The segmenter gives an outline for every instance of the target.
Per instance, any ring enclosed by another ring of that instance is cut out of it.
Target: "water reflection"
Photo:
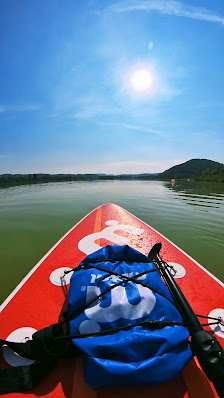
[[[192,206],[196,206],[204,208],[213,208],[218,209],[224,207],[224,184],[222,183],[199,182],[189,181],[178,181],[174,184],[166,182],[164,183],[165,187],[169,190],[173,197],[173,199],[182,200],[188,204]]]
[[[0,228],[1,279],[0,302],[4,299],[28,272],[40,259],[68,230],[96,207],[105,203],[114,203],[124,208],[157,230],[189,254],[224,282],[223,258],[224,248],[224,184],[201,183],[190,181],[179,181],[172,187],[171,182],[157,181],[99,181],[93,182],[50,183],[6,188],[0,190]]]

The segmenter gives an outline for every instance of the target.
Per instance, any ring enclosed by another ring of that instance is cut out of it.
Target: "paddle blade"
[[[161,243],[156,243],[151,249],[148,255],[149,258],[152,259],[156,259],[156,255],[158,255],[161,249],[162,245]]]

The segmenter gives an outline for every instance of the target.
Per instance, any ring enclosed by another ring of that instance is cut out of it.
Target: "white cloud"
[[[128,2],[118,2],[106,9],[112,12],[119,13],[134,11],[145,11],[149,13],[154,12],[162,13],[163,14],[181,17],[186,17],[192,19],[199,20],[216,23],[220,23],[224,25],[224,19],[223,17],[213,13],[207,9],[193,6],[189,6],[182,3],[178,1],[154,0],[149,0],[143,1],[135,0]]]

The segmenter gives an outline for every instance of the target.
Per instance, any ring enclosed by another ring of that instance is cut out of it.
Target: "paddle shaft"
[[[193,334],[203,330],[203,328],[188,302],[174,279],[169,271],[165,267],[161,267],[162,259],[157,253],[156,257],[156,259],[160,265],[161,269],[161,273],[166,283],[166,284],[170,291],[174,299],[179,311],[188,327],[190,334],[193,335]]]
[[[213,383],[220,397],[220,398],[224,398],[224,353],[222,347],[214,335],[204,330],[193,310],[165,264],[159,254],[162,245],[158,243],[159,244],[154,245],[149,254],[149,257],[155,259],[156,263],[160,267],[160,271],[165,282],[175,301],[175,303],[185,322],[191,335],[191,345],[194,355],[196,355],[204,372]]]

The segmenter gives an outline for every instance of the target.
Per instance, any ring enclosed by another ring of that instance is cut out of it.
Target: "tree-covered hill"
[[[174,166],[160,174],[159,177],[166,179],[173,179],[171,178],[177,179],[194,178],[203,175],[203,173],[207,170],[212,170],[217,169],[224,166],[223,165],[223,164],[211,160],[203,159],[192,159],[182,164]]]
[[[195,180],[209,181],[224,182],[224,165],[214,169],[206,169],[203,173],[203,175],[196,177]]]

